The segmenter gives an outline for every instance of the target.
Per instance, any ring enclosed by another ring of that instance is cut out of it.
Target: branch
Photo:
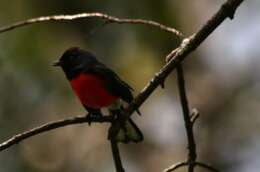
[[[119,131],[122,125],[121,126],[120,117],[121,116],[120,112],[111,110],[109,110],[109,112],[114,119],[112,122],[108,132],[108,139],[110,140],[112,152],[114,162],[116,170],[116,172],[125,172],[125,170],[124,170],[120,156],[119,148],[118,147],[118,143],[116,138]],[[123,125],[125,125],[124,123]]]
[[[193,51],[220,25],[227,17],[232,18],[237,8],[243,1],[244,0],[227,0],[213,17],[207,21],[205,25],[196,33],[189,37],[183,40],[182,44],[177,48],[177,52],[175,49],[170,53],[166,56],[169,60],[169,62],[157,73],[155,75],[151,80],[135,99],[128,106],[125,111],[125,118],[127,119],[132,115],[136,108],[139,108],[145,101],[153,92],[157,87],[161,85],[173,70]]]
[[[179,162],[175,164],[174,164],[168,168],[162,171],[165,172],[171,172],[178,169],[178,168],[188,165],[188,163],[186,162]]]
[[[120,18],[113,16],[108,15],[103,13],[97,13],[99,12],[95,13],[84,13],[69,15],[60,15],[46,16],[28,19],[28,20],[17,22],[6,26],[0,27],[0,33],[15,29],[16,28],[25,26],[37,23],[46,22],[51,22],[69,21],[78,19],[95,18],[100,18],[109,21],[110,23],[125,24],[139,24],[151,26],[158,28],[163,31],[169,32],[174,34],[180,38],[184,35],[179,31],[175,29],[151,20],[137,19]]]
[[[110,141],[111,142],[111,146],[113,158],[116,169],[116,172],[125,172],[125,170],[124,170],[120,156],[118,145],[117,141],[112,137]]]
[[[188,172],[193,172],[195,167],[196,166],[200,166],[215,172],[218,172],[218,170],[211,166],[201,162],[196,162],[197,155],[196,150],[196,143],[194,138],[193,127],[194,124],[196,120],[199,116],[199,113],[197,109],[193,109],[193,111],[191,115],[190,116],[188,100],[186,93],[184,75],[183,71],[182,64],[177,65],[177,76],[178,86],[180,97],[181,106],[182,106],[184,122],[187,136],[188,144],[188,149],[189,153],[188,154],[188,158],[186,162],[182,162],[182,166],[187,166],[188,166]],[[177,164],[174,165],[168,168],[166,172],[170,172],[175,170],[181,166],[177,166],[179,165]]]
[[[188,144],[188,152],[189,150],[188,157],[188,161],[187,159],[188,165],[188,170],[189,172],[193,172],[194,171],[194,167],[197,155],[196,154],[196,145],[193,132],[192,122],[190,118],[190,114],[188,104],[188,102],[185,89],[185,83],[183,71],[182,66],[180,63],[177,68],[177,74],[178,86],[180,97],[181,104],[183,112],[183,115],[185,126],[187,136]]]
[[[17,144],[23,140],[24,140],[35,135],[51,130],[69,125],[76,124],[86,123],[93,122],[97,122],[101,123],[106,122],[111,122],[113,119],[109,116],[104,116],[100,117],[98,116],[94,116],[86,115],[88,116],[84,116],[69,118],[47,123],[43,125],[37,127],[22,133],[16,135],[12,137],[6,141],[0,144],[0,151],[6,149],[15,144]]]
[[[219,172],[220,171],[211,166],[207,164],[200,162],[195,162],[196,167],[197,166],[201,166],[199,167],[205,168],[211,171],[215,172]]]
[[[179,162],[175,164],[174,164],[168,168],[162,171],[165,172],[172,172],[176,170],[181,167],[187,166],[188,164],[189,163],[185,161],[183,162]],[[194,164],[195,166],[199,166],[203,168],[207,169],[214,172],[220,172],[220,171],[209,165],[201,162],[195,162]]]

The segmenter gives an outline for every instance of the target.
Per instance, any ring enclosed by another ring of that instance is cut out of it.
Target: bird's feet
[[[103,116],[101,112],[90,112],[92,113],[88,113],[87,112],[86,117],[88,120],[88,125],[91,126],[91,123],[95,117],[102,117]]]

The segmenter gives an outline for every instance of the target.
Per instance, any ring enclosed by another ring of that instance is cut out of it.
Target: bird
[[[61,67],[64,73],[70,84],[73,91],[87,111],[89,115],[94,115],[101,116],[103,115],[101,111],[102,108],[107,108],[110,113],[117,112],[117,114],[120,118],[120,114],[124,108],[123,106],[123,102],[130,103],[134,99],[132,93],[133,89],[124,81],[111,69],[97,59],[95,55],[88,51],[77,47],[71,47],[65,51],[59,59],[53,63],[53,66]],[[132,142],[139,142],[143,140],[143,134],[137,126],[132,119],[128,118],[128,120],[122,125],[120,125],[119,129],[115,135],[115,141],[125,143]],[[140,113],[138,109],[137,108],[137,112]]]

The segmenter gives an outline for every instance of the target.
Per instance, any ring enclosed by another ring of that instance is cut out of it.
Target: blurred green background
[[[135,96],[142,89],[151,78],[164,64],[164,56],[179,44],[176,37],[156,29],[146,26],[110,24],[92,34],[88,33],[103,22],[98,19],[88,19],[68,22],[35,24],[0,34],[0,138],[1,142],[15,134],[50,121],[78,115],[82,115],[86,112],[72,93],[70,87],[61,70],[51,67],[51,62],[60,57],[64,50],[72,46],[78,46],[91,51],[98,56],[100,60],[112,68],[135,89]],[[193,53],[185,61],[184,65],[190,106],[199,109],[201,115],[195,126],[195,134],[198,150],[198,160],[212,164],[223,171],[230,172],[240,171],[247,172],[254,172],[259,169],[260,149],[260,106],[259,50],[260,32],[260,1],[252,0],[243,3],[236,13],[235,20],[227,20]],[[114,169],[109,142],[106,139],[108,124],[95,124],[90,127],[85,124],[62,128],[33,137],[0,153],[0,172],[61,172],[84,172],[101,171],[112,172]],[[0,26],[17,21],[39,16],[58,14],[71,14],[83,12],[102,12],[121,17],[151,19],[176,28],[182,31],[187,36],[197,31],[219,8],[224,1],[200,0],[195,1],[183,0],[160,0],[127,1],[114,0],[100,1],[69,0],[60,1],[10,0],[0,2]],[[143,116],[134,115],[135,121],[143,132],[145,137],[144,142],[137,144],[120,145],[122,158],[126,171],[145,172],[154,172],[159,171],[178,161],[184,160],[187,154],[186,145],[186,138],[176,84],[176,76],[174,72],[167,80],[165,89],[158,88],[141,108]],[[198,167],[197,171],[206,171]],[[178,171],[186,171],[185,167]]]

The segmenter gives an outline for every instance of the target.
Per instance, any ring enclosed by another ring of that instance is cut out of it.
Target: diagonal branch
[[[186,162],[179,162],[175,164],[174,164],[171,166],[163,170],[163,172],[171,172],[180,168],[181,167],[186,166],[189,164]]]
[[[200,162],[195,162],[196,167],[197,166],[200,166],[201,167],[209,170],[215,172],[221,172],[217,169],[216,169],[210,165]]]
[[[182,44],[177,48],[177,52],[175,49],[172,52],[167,55],[167,59],[169,59],[169,62],[164,66],[161,69],[151,80],[146,86],[134,100],[126,109],[125,118],[128,118],[134,112],[136,108],[140,107],[145,101],[153,92],[156,88],[162,84],[168,76],[177,66],[179,64],[193,51],[220,25],[227,17],[232,18],[237,8],[243,1],[244,0],[227,0],[213,17],[207,21],[205,25],[196,33],[189,37],[183,40]]]
[[[17,22],[6,26],[0,27],[0,33],[15,29],[16,28],[25,26],[38,23],[47,22],[54,22],[69,21],[78,19],[95,18],[100,18],[105,20],[111,23],[124,24],[139,24],[151,26],[158,28],[163,31],[169,32],[174,34],[180,38],[184,35],[179,31],[175,29],[151,20],[137,19],[120,18],[113,16],[108,15],[108,14],[101,13],[95,12],[97,13],[84,13],[69,15],[60,15],[46,16],[28,19],[28,20]]]
[[[114,119],[112,117],[108,116],[92,116],[88,115],[86,116],[82,116],[65,119],[60,120],[52,122],[50,122],[32,129],[22,133],[16,135],[12,137],[4,142],[0,144],[0,151],[6,149],[15,144],[17,144],[23,140],[24,140],[35,135],[51,130],[69,125],[76,124],[86,123],[95,122],[99,122],[101,123],[106,122],[110,122]]]

